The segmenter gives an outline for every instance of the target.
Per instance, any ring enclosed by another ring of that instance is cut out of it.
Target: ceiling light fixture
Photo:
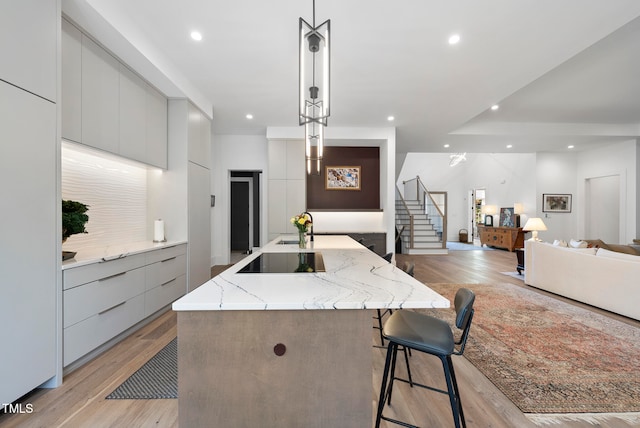
[[[497,111],[499,109],[499,105],[497,104],[495,104],[491,106],[491,110],[493,111]]]
[[[246,119],[250,120],[254,118],[255,117],[251,114],[246,114]]]
[[[395,120],[395,117],[391,115],[387,117],[387,120],[391,122]]]
[[[303,18],[299,18],[299,125],[305,125],[305,149],[307,168],[307,173],[311,174],[311,166],[312,160],[316,160],[316,172],[320,174],[320,164],[323,156],[324,134],[324,128],[327,124],[327,120],[330,114],[330,19],[317,26],[315,16],[315,0],[313,0],[313,17],[312,24],[307,23]],[[314,158],[311,149],[315,144],[316,152]]]
[[[449,37],[448,42],[450,45],[454,45],[459,43],[460,41],[460,35],[458,34],[454,34]]]
[[[201,41],[202,39],[202,35],[200,32],[196,31],[192,31],[191,34],[190,33],[192,39],[196,41]]]
[[[514,146],[511,144],[510,144],[506,145],[507,150],[508,149],[510,149]]]
[[[449,165],[450,167],[454,167],[455,166],[461,162],[466,161],[466,151],[465,153],[461,153],[451,154],[450,157],[450,161]]]
[[[573,149],[574,147],[574,145],[570,145],[566,147],[569,149]]]
[[[444,144],[443,148],[444,147],[445,148],[449,148],[450,146],[450,144]]]

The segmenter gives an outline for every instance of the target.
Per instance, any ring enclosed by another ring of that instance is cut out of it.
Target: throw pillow
[[[553,245],[556,246],[564,247],[568,247],[566,241],[562,240],[554,240]]]
[[[584,241],[580,241],[572,239],[570,241],[570,247],[575,248],[586,248],[588,247],[588,243]]]

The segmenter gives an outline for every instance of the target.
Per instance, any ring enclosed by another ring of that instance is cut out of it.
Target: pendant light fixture
[[[313,0],[313,17],[312,24],[307,23],[303,18],[299,18],[299,125],[305,125],[305,152],[307,167],[307,173],[311,173],[312,163],[315,163],[315,172],[320,174],[320,164],[323,156],[324,134],[324,128],[327,124],[327,120],[330,114],[330,81],[329,77],[330,67],[330,19],[317,26],[315,16],[315,0]],[[312,147],[316,147],[315,158],[312,153]]]

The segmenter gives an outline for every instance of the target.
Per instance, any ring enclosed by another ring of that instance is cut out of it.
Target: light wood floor
[[[0,427],[163,427],[177,427],[177,400],[104,400],[106,396],[176,336],[176,315],[169,311],[95,359],[66,376],[61,387],[49,390],[37,390],[21,400],[24,405],[28,403],[33,406],[34,413],[18,415],[0,414]],[[522,281],[499,273],[515,270],[516,254],[497,250],[493,251],[455,251],[446,256],[397,256],[398,264],[410,259],[416,263],[416,278],[426,283],[484,283],[507,282],[523,286]],[[453,357],[468,426],[486,428],[536,427],[503,394],[463,357]],[[393,407],[385,410],[386,415],[399,418],[423,427],[452,427],[452,419],[447,396],[400,384],[394,390]],[[411,358],[411,366],[416,380],[425,383],[435,382],[443,385],[442,369],[438,360],[415,352]],[[384,360],[384,349],[373,346],[374,362],[372,402],[375,408]],[[628,428],[634,426],[620,419],[612,418],[597,425],[606,428]],[[562,427],[580,427],[593,426],[584,422],[563,422]],[[379,338],[372,328],[373,345],[379,345]],[[640,327],[640,323],[620,317],[615,317],[631,324]],[[384,427],[398,426],[384,423]],[[213,275],[220,269],[213,268]]]

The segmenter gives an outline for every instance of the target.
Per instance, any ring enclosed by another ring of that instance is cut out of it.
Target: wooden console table
[[[521,228],[511,227],[495,227],[481,226],[477,226],[481,244],[493,247],[502,248],[512,251],[517,248],[524,248],[524,236],[525,232]]]

